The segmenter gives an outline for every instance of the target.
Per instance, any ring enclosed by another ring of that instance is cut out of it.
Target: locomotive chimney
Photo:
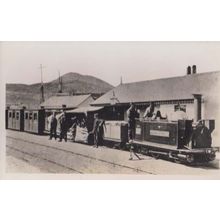
[[[191,67],[189,65],[187,68],[187,75],[190,75],[191,73]]]
[[[193,65],[192,68],[192,72],[194,75],[195,73],[196,75],[197,69],[196,65]]]
[[[202,95],[200,94],[193,94],[194,98],[194,122],[195,122],[201,119],[201,112],[202,104],[201,99],[202,101]]]

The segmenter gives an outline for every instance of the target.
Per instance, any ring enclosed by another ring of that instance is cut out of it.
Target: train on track
[[[168,121],[164,120],[155,121],[151,120],[136,120],[135,133],[133,141],[129,141],[128,136],[128,123],[125,121],[111,121],[105,120],[104,137],[103,135],[104,145],[117,147],[119,148],[128,149],[132,146],[135,152],[153,156],[154,158],[165,157],[172,160],[192,164],[198,161],[201,162],[208,162],[214,160],[218,148],[212,147],[211,143],[212,141],[211,134],[215,127],[215,120],[201,120],[200,125],[204,128],[199,130],[193,127],[193,121],[191,120]],[[41,135],[45,133],[46,123],[46,113],[44,109],[27,109],[23,108],[21,109],[6,109],[6,129],[10,129],[32,133]],[[71,112],[67,118],[71,119]]]
[[[214,160],[217,152],[218,148],[211,146],[212,141],[211,134],[215,127],[215,120],[200,120],[200,126],[194,127],[194,124],[192,120],[185,120],[171,121],[161,120],[157,121],[149,120],[136,120],[135,133],[133,141],[128,141],[128,127],[127,122],[123,121],[107,121],[106,126],[108,131],[104,135],[104,140],[109,143],[120,148],[125,148],[129,149],[132,146],[135,152],[144,154],[152,156],[157,159],[160,157],[164,158],[168,158],[176,162],[182,162],[190,164],[194,164],[196,162],[208,162]]]

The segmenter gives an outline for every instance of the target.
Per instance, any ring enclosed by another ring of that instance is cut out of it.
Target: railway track
[[[74,172],[74,173],[83,174],[83,173],[74,169],[63,165],[59,163],[57,163],[54,161],[46,159],[41,157],[40,159],[44,161],[48,162],[55,165],[66,169],[67,170]],[[36,156],[36,155],[20,150],[12,146],[8,145],[6,145],[7,148],[12,149],[12,150],[23,154],[24,155],[28,155],[30,157],[35,158]],[[25,160],[24,158],[18,158],[21,159],[26,162],[29,163],[29,160]]]
[[[129,166],[105,160],[91,156],[75,152],[66,149],[62,149],[60,148],[55,146],[51,146],[46,144],[37,143],[33,141],[26,140],[19,138],[12,137],[10,136],[6,136],[6,137],[15,141],[16,141],[16,143],[20,142],[27,143],[33,145],[37,145],[43,147],[44,147],[47,149],[51,149],[77,156],[91,160],[96,161],[113,166],[114,167],[122,168],[130,170],[136,173],[140,173],[147,174],[156,175],[156,173],[146,171],[139,168],[136,168]],[[43,155],[44,154],[40,155],[40,159],[44,160],[48,162],[52,163],[65,168],[65,169],[69,169],[76,173],[82,174],[84,173],[80,171],[66,166],[62,164],[49,159],[44,157]],[[36,157],[36,154],[30,153],[17,148],[8,144],[6,144],[7,147],[17,151],[24,154],[28,155],[32,157]]]

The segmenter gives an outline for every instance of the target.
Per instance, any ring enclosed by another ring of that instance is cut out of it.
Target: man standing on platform
[[[56,117],[55,112],[53,112],[50,122],[50,136],[49,140],[52,140],[53,136],[55,139],[56,141],[57,135],[56,131],[57,127],[57,121]]]
[[[131,103],[129,109],[127,110],[128,120],[128,136],[129,140],[133,140],[135,133],[135,119],[138,118],[138,113],[133,103]]]
[[[63,114],[60,119],[60,138],[59,142],[61,142],[63,138],[64,139],[66,143],[67,141],[67,129],[68,131],[67,122],[66,113],[67,112],[63,111]]]
[[[128,120],[128,132],[129,144],[130,152],[130,156],[129,160],[133,160],[133,155],[132,157],[133,153],[140,161],[141,159],[134,151],[133,140],[135,136],[135,123],[136,118],[139,118],[139,114],[135,107],[133,103],[131,103],[129,109],[127,110]]]

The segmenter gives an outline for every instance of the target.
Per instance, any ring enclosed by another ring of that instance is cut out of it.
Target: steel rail
[[[74,169],[58,163],[51,160],[40,157],[40,159],[46,161],[50,163],[52,163],[56,165],[60,166],[66,169],[71,170],[80,174],[84,174],[83,173]],[[14,147],[6,144],[7,147],[14,150],[27,155],[32,157],[35,158],[35,155],[21,150]]]
[[[68,153],[79,156],[90,159],[102,162],[107,164],[111,164],[111,165],[120,167],[125,168],[138,172],[142,172],[147,174],[156,175],[155,173],[146,171],[138,168],[134,168],[129,166],[116,163],[108,161],[101,159],[96,158],[91,156],[82,154],[80,153],[76,153],[65,149],[61,149],[57,147],[53,146],[51,146],[44,144],[37,143],[32,141],[28,141],[23,139],[11,137],[12,136],[7,136],[5,137],[20,141],[32,144],[37,144],[37,145],[52,149],[54,149]]]

